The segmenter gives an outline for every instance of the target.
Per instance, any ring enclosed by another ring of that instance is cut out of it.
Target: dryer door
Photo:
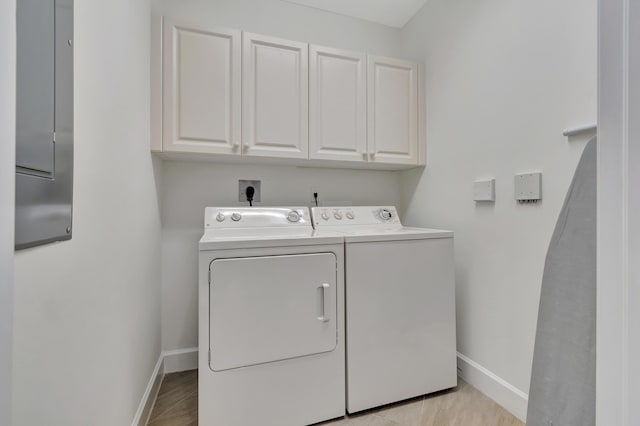
[[[336,296],[336,256],[332,253],[309,254],[217,259],[210,264],[210,366],[212,370],[219,371],[332,351],[337,345]]]

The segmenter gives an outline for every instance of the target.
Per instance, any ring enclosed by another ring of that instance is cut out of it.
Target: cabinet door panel
[[[368,147],[370,154],[370,161],[384,163],[417,164],[418,154],[417,146],[418,140],[417,112],[418,108],[417,99],[417,65],[410,62],[388,58],[368,56]]]
[[[308,158],[308,44],[278,39],[244,32],[243,37],[243,154],[247,155],[294,158]]]
[[[166,18],[164,25],[164,72],[163,81],[164,113],[163,150],[172,151],[234,154],[239,152],[241,123],[240,119],[241,105],[240,79],[241,50],[240,31],[185,25]]]
[[[366,120],[366,55],[364,54],[316,46],[310,46],[310,159],[321,159],[359,161],[367,161]]]

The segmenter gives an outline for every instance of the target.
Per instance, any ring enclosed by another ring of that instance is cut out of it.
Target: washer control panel
[[[348,207],[312,207],[312,216],[314,227],[346,225],[368,225],[391,224],[400,224],[396,208],[392,206],[352,206]]]

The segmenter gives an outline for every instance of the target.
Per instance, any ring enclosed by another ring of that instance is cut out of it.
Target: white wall
[[[13,285],[14,203],[15,142],[15,0],[0,1],[0,94],[0,163],[0,348],[0,425],[11,425],[11,375],[13,311]]]
[[[400,52],[400,33],[398,29],[320,10],[278,0],[153,0],[153,8],[158,14],[200,23],[238,29],[328,46],[394,56]]]
[[[192,162],[165,162],[163,180],[163,260],[162,264],[163,284],[163,349],[168,350],[183,349],[197,346],[197,296],[198,241],[203,234],[204,208],[208,206],[230,206],[241,205],[237,198],[238,179],[260,179],[262,183],[261,205],[310,205],[312,187],[318,191],[320,202],[348,202],[354,205],[385,204],[397,205],[400,201],[399,173],[395,172],[287,167],[283,166],[255,166]]]
[[[404,172],[403,185],[406,222],[416,225],[449,228],[455,230],[458,351],[504,381],[496,386],[511,385],[524,394],[528,393],[542,273],[548,243],[574,170],[587,138],[564,138],[562,128],[596,122],[596,0],[512,2],[498,0],[476,1],[430,0],[402,31],[407,55],[426,63],[427,129],[427,169]],[[513,174],[528,171],[543,171],[543,200],[540,204],[519,206],[513,199]],[[495,176],[497,199],[495,204],[474,204],[471,194],[472,181]],[[515,407],[508,407],[522,416],[527,400]]]
[[[50,425],[54,426],[93,425],[130,425],[160,353],[160,221],[153,162],[149,150],[149,0],[75,1],[75,117],[74,229],[73,240],[18,252],[15,257],[16,280],[15,293],[14,412],[16,425]]]
[[[262,205],[310,205],[312,188],[317,189],[323,201],[344,201],[356,204],[398,204],[400,200],[399,172],[316,169],[278,166],[232,165],[209,163],[195,163],[166,161],[164,165],[163,220],[163,291],[162,330],[164,351],[197,347],[197,242],[202,235],[204,208],[208,206],[238,205],[237,194],[238,179],[262,179]],[[380,54],[396,56],[400,54],[400,30],[277,0],[155,0],[153,10],[159,14],[179,18],[197,23],[201,22],[319,44]]]

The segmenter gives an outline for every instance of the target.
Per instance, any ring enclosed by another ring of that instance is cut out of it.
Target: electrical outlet
[[[241,202],[247,202],[246,193],[246,188],[252,185],[255,191],[253,198],[253,202],[261,202],[261,180],[239,180],[239,196],[238,200]]]

